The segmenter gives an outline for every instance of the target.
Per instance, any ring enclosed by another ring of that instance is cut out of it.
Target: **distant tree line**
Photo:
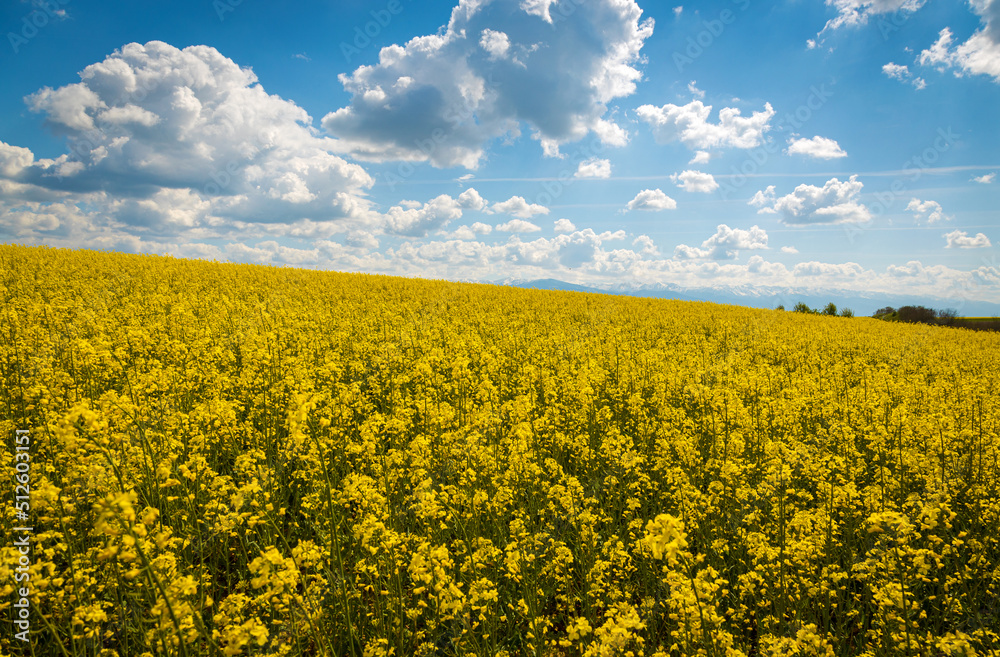
[[[944,326],[967,328],[975,330],[1000,330],[1000,318],[962,318],[957,316],[957,311],[953,309],[936,310],[922,306],[906,306],[895,308],[887,306],[876,311],[872,317],[886,321],[892,321],[908,323],[917,323]]]
[[[798,302],[792,309],[793,312],[808,314],[814,314],[830,316],[837,316],[849,318],[854,316],[853,311],[849,308],[844,308],[839,311],[836,305],[832,302],[826,305],[822,310],[810,308],[808,305],[802,302]],[[785,310],[784,305],[779,305],[776,310]]]
[[[936,310],[922,306],[905,306],[897,308],[887,306],[878,310],[873,314],[874,318],[886,321],[924,324],[965,328],[976,330],[1000,331],[1000,318],[965,318],[957,316],[957,311],[953,309]],[[822,309],[814,309],[802,302],[797,302],[791,311],[806,314],[847,317],[854,317],[853,311],[848,308],[841,309],[838,313],[838,308],[833,302],[829,303]],[[777,310],[786,310],[784,305],[778,305]]]

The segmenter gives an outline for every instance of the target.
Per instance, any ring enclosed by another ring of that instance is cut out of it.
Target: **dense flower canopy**
[[[26,429],[31,435],[31,605],[34,654],[170,655],[795,655],[998,654],[1000,525],[996,455],[1000,440],[1000,337],[970,331],[672,301],[532,290],[4,245],[0,249],[0,423],[5,437]],[[7,539],[0,547],[0,608],[11,609],[17,551]],[[7,632],[0,637],[2,655],[23,650]],[[9,439],[3,457],[11,479],[15,464]],[[16,527],[13,507],[4,505],[4,527]]]

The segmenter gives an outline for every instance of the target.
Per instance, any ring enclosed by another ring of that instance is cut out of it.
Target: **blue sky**
[[[0,10],[0,58],[0,240],[14,242],[466,280],[557,279],[594,286],[668,284],[689,288],[723,287],[899,293],[930,299],[1000,302],[1000,0],[875,0],[722,1],[678,4],[625,0],[500,0],[263,3],[258,0],[203,0],[168,3],[100,3],[83,0],[6,2]]]

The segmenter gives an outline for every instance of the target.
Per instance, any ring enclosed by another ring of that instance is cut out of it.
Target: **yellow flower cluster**
[[[648,522],[646,527],[647,535],[644,540],[650,549],[654,559],[667,559],[672,565],[677,562],[679,552],[688,547],[686,536],[683,529],[683,523],[678,519],[668,514],[660,514],[655,519]]]
[[[1000,656],[1000,335],[981,332],[688,303],[5,245],[0,250],[0,432],[31,431],[31,647],[0,633],[0,655],[332,655],[633,656]],[[8,539],[0,544],[0,610],[9,616],[15,596],[14,508],[1,506]],[[4,440],[5,481],[14,477],[13,440]]]

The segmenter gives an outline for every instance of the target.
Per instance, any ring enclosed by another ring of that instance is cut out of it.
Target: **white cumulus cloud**
[[[460,194],[458,198],[459,204],[462,208],[477,211],[485,210],[487,203],[475,188],[469,188],[469,189]]]
[[[639,248],[639,252],[645,255],[654,256],[659,255],[659,251],[652,238],[646,235],[641,235],[633,239],[632,246]]]
[[[793,276],[810,277],[823,277],[828,279],[831,284],[839,280],[854,279],[865,275],[866,271],[860,264],[852,262],[842,263],[824,263],[816,261],[810,261],[797,264],[792,270]]]
[[[702,243],[701,248],[691,247],[683,244],[676,247],[674,257],[681,260],[694,259],[713,259],[718,260],[735,259],[741,250],[755,250],[768,248],[768,236],[766,231],[755,225],[750,230],[734,229],[724,224],[717,226],[717,232]]]
[[[809,139],[803,138],[793,138],[788,140],[789,146],[787,153],[794,155],[798,154],[818,159],[834,159],[847,157],[847,153],[843,150],[835,140],[818,136]]]
[[[754,111],[750,117],[743,116],[738,108],[724,108],[720,110],[718,123],[712,123],[709,119],[713,108],[698,99],[684,106],[669,104],[659,107],[644,105],[636,109],[637,115],[651,127],[657,143],[667,143],[678,140],[693,150],[702,151],[729,147],[747,149],[761,145],[764,132],[768,131],[775,111],[768,102],[763,111]]]
[[[978,233],[973,237],[969,237],[967,232],[956,230],[944,235],[947,243],[946,248],[960,248],[964,249],[981,248],[990,248],[992,245],[988,237],[982,233]]]
[[[186,190],[212,205],[199,215],[213,215],[250,222],[291,222],[304,219],[324,221],[367,216],[370,204],[364,196],[374,181],[361,167],[336,156],[333,140],[317,136],[307,112],[293,103],[265,92],[250,69],[242,68],[209,46],[192,46],[182,50],[154,40],[144,45],[131,43],[80,72],[80,82],[53,89],[47,86],[26,99],[31,110],[45,114],[48,125],[66,137],[70,152],[54,160],[25,161],[23,153],[13,160],[7,149],[0,149],[0,172],[16,177],[17,181],[52,190],[81,193],[104,192],[148,202],[122,204],[114,210],[119,219],[131,225],[150,225],[169,208],[153,211],[149,206],[171,197],[160,190]]]
[[[22,147],[10,145],[0,141],[0,176],[10,179],[14,179],[20,175],[22,171],[31,166],[34,162],[34,155],[30,149]]]
[[[912,198],[908,204],[906,210],[914,213],[914,218],[919,221],[925,220],[931,224],[942,221],[947,221],[952,219],[952,217],[945,215],[941,206],[938,202],[932,201],[922,201],[916,198]]]
[[[419,237],[426,236],[429,231],[441,228],[452,221],[462,217],[462,211],[460,203],[448,195],[441,195],[424,204],[417,204],[418,207],[393,206],[385,215],[385,227],[388,232],[401,235]]]
[[[492,213],[508,214],[519,218],[526,219],[531,218],[532,216],[549,213],[549,209],[539,204],[529,204],[523,197],[515,196],[506,201],[493,204],[488,210]]]
[[[855,223],[865,223],[871,220],[871,214],[867,207],[860,203],[860,193],[863,185],[854,174],[849,180],[842,182],[838,178],[833,178],[826,182],[823,187],[801,184],[790,194],[780,197],[776,197],[774,185],[754,194],[749,204],[758,208],[758,213],[781,213],[785,224],[796,225]]]
[[[695,155],[688,163],[693,165],[697,164],[708,164],[711,158],[711,154],[707,151],[696,151]]]
[[[560,233],[570,233],[575,231],[576,227],[569,219],[562,218],[554,222],[554,228],[555,232]]]
[[[483,30],[479,45],[489,54],[491,59],[501,59],[507,56],[510,46],[510,41],[507,35],[502,32],[492,30],[487,28]]]
[[[719,185],[713,176],[707,173],[691,170],[686,170],[679,174],[672,174],[670,178],[679,187],[687,192],[693,192],[708,193],[718,189]]]
[[[609,101],[633,94],[642,73],[637,69],[643,44],[653,31],[653,20],[642,18],[642,10],[634,0],[590,0],[582,4],[544,0],[463,0],[453,11],[449,23],[435,34],[413,38],[405,44],[388,46],[380,50],[378,62],[339,77],[351,97],[350,104],[327,114],[321,124],[335,137],[340,148],[356,158],[373,161],[401,160],[426,161],[437,167],[462,166],[475,169],[492,140],[502,137],[517,138],[525,126],[549,156],[558,156],[560,145],[579,140],[592,131],[620,146],[624,133],[605,118]]]
[[[627,210],[651,211],[672,210],[677,208],[676,201],[665,194],[662,190],[658,189],[652,190],[649,189],[640,191],[635,198],[627,204]]]
[[[948,27],[941,30],[937,41],[929,48],[922,51],[918,59],[920,65],[932,65],[942,69],[952,68],[957,77],[967,74],[991,76],[996,82],[1000,82],[1000,0],[970,0],[970,5],[974,12],[980,16],[981,24],[978,30],[963,43],[955,45],[952,32]]]
[[[606,179],[611,177],[611,164],[608,159],[590,158],[581,162],[575,175],[576,178],[587,178]]]
[[[510,221],[496,226],[496,230],[503,232],[538,232],[542,230],[540,227],[533,223],[522,219],[514,219]]]

